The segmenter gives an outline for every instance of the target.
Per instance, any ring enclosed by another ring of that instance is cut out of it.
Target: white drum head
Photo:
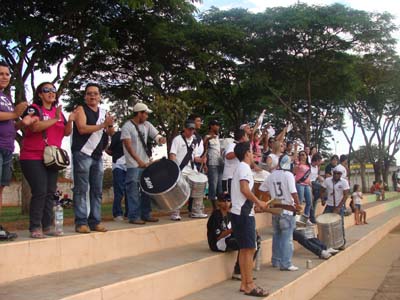
[[[258,172],[254,172],[253,170],[253,178],[255,182],[260,183],[264,182],[265,178],[266,178],[271,174],[268,171],[262,170]]]
[[[188,179],[192,182],[201,183],[206,183],[208,182],[208,178],[205,174],[197,172],[194,172],[187,175]]]
[[[326,213],[328,214],[323,214],[317,217],[316,219],[317,223],[322,224],[330,224],[335,223],[341,220],[341,216],[335,213]]]

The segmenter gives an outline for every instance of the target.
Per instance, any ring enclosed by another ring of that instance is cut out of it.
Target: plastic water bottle
[[[262,252],[261,246],[258,250],[258,251],[255,261],[255,271],[260,271],[261,267],[262,254],[261,250]]]
[[[57,201],[56,206],[54,211],[55,219],[54,217],[55,227],[55,234],[56,236],[60,236],[64,234],[63,229],[63,219],[64,217],[63,212],[63,208],[60,203],[61,202]]]

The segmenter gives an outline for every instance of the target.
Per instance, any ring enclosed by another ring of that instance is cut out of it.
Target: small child
[[[361,201],[363,198],[363,196],[360,190],[360,186],[359,184],[355,184],[353,188],[352,198],[355,212],[354,211],[355,219],[355,225],[368,224],[366,221],[366,213],[361,207]]]

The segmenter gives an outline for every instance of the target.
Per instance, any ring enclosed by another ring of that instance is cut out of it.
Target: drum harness
[[[185,137],[184,137],[182,133],[181,136],[186,145],[187,149],[187,152],[181,163],[179,167],[181,171],[188,163],[190,161],[192,169],[194,170],[194,163],[192,157],[193,152],[196,145],[196,140],[198,140],[194,137],[193,136],[193,140],[190,146],[188,144]]]
[[[136,123],[132,120],[130,120],[131,122],[134,126],[137,132],[142,145],[149,159],[151,159],[152,155],[152,153],[151,148],[149,148],[144,140],[144,135],[139,129]]]

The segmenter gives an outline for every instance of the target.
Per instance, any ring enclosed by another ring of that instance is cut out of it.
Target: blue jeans
[[[345,235],[344,220],[345,206],[343,205],[340,209],[340,213],[339,213],[341,217],[342,221],[343,238],[344,242],[343,247],[346,243]],[[330,206],[326,205],[325,210],[324,208],[323,214],[328,213],[334,213],[335,206]]]
[[[316,223],[316,218],[315,213],[316,215],[316,209],[318,201],[320,197],[321,189],[321,184],[317,181],[313,181],[312,184],[312,204],[310,212],[310,220],[311,222]]]
[[[208,166],[208,174],[207,172],[208,178],[208,182],[209,186],[208,191],[208,198],[211,200],[216,200],[217,196],[218,195],[223,193],[222,188],[222,181],[223,167],[221,166],[212,165]]]
[[[12,176],[12,167],[11,169],[12,163],[12,152],[9,150],[4,149],[0,149],[0,186],[9,186]]]
[[[123,197],[125,197],[125,212],[126,212],[125,216],[127,216],[127,202],[125,190],[126,182],[125,183],[126,175],[126,171],[122,169],[118,168],[115,168],[112,173],[113,173],[113,188],[114,196],[112,212],[113,212],[113,217],[122,216],[124,215],[122,209],[122,207],[121,202]]]
[[[306,206],[305,204],[304,213],[303,213],[307,218],[308,216],[309,218],[312,205],[311,192],[311,187],[308,185],[306,185],[296,184],[296,188],[298,193],[300,203],[303,203],[305,199]]]
[[[126,179],[126,191],[128,207],[128,219],[131,221],[139,220],[140,219],[145,220],[150,218],[151,208],[150,196],[141,191],[140,186],[140,181],[141,175],[144,169],[140,168],[127,168]]]
[[[316,238],[312,238],[308,239],[300,232],[296,230],[294,230],[293,235],[293,239],[296,241],[305,248],[312,252],[316,255],[320,257],[322,252],[322,251],[327,249],[326,245],[318,239]]]
[[[72,153],[73,161],[73,177],[74,183],[73,192],[73,196],[75,219],[75,225],[88,225],[92,229],[101,222],[101,208],[102,196],[103,176],[104,172],[102,159],[96,160],[89,156],[79,151],[77,151]],[[87,193],[89,189],[89,195],[90,211],[89,216],[87,210]]]
[[[295,228],[295,216],[281,214],[283,215],[273,215],[272,218],[273,231],[272,248],[272,265],[280,268],[285,269],[289,268],[292,264],[291,260],[293,253],[293,232]]]

